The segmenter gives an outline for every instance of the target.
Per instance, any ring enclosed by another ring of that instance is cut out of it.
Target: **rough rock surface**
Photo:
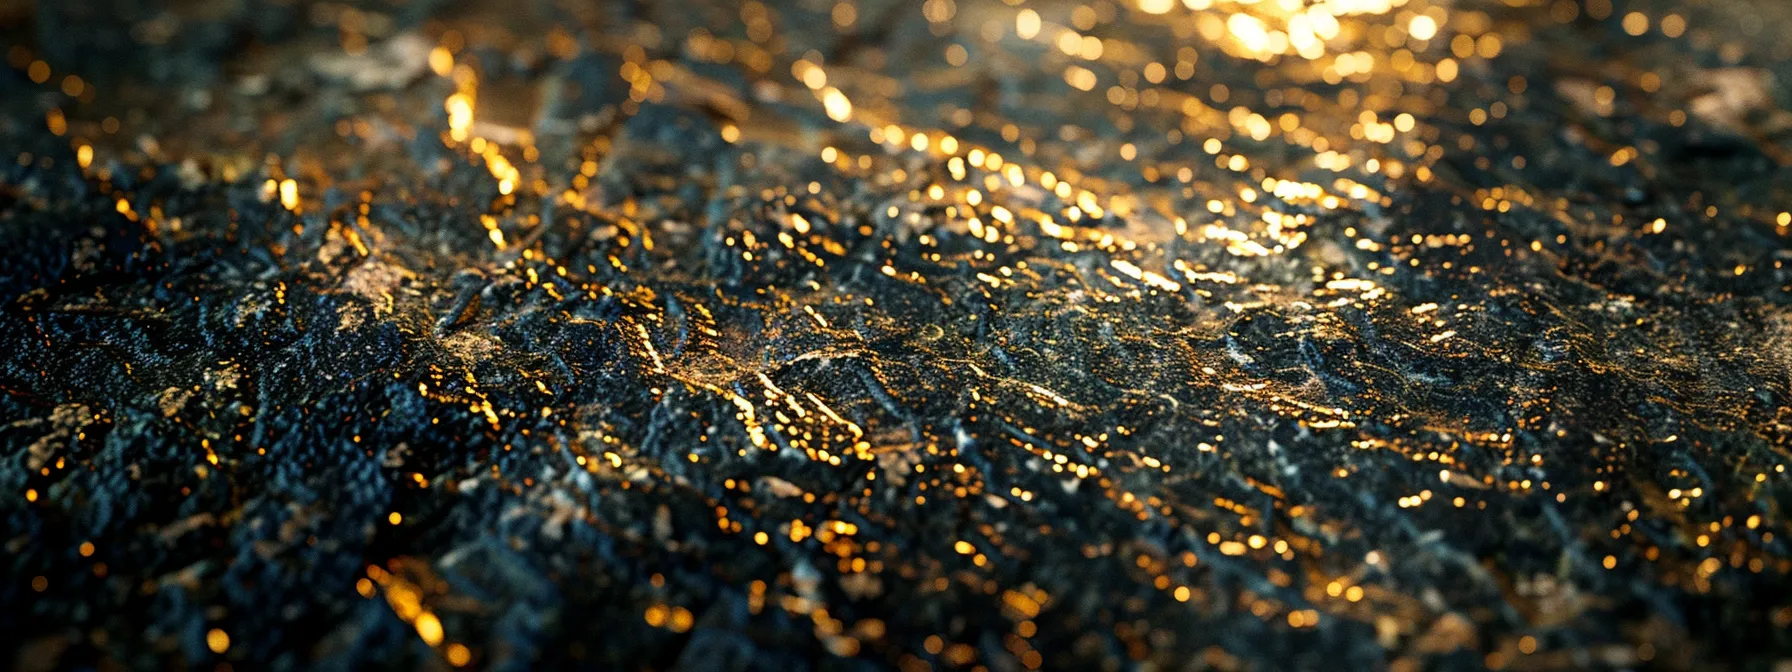
[[[1753,668],[1792,666],[1792,368],[1792,8],[1779,2],[1098,0],[1086,5],[992,0],[662,3],[69,1],[0,5],[0,301],[0,654],[17,669],[302,668],[1193,669]]]

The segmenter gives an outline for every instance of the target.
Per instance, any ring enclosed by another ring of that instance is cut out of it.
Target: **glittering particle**
[[[454,66],[453,53],[444,46],[436,46],[429,52],[429,66],[436,75],[444,77],[448,76],[452,73]]]
[[[448,122],[450,137],[456,142],[464,142],[468,139],[472,122],[473,110],[471,98],[467,94],[457,93],[449,97],[445,104],[448,115]]]
[[[288,210],[297,210],[299,205],[299,199],[296,180],[286,179],[279,182],[279,199],[282,206]]]
[[[1149,14],[1165,14],[1172,10],[1176,5],[1176,0],[1139,0],[1138,5],[1140,10]]]
[[[853,109],[852,105],[845,95],[837,89],[830,87],[826,87],[820,93],[827,115],[836,122],[845,122],[851,118]]]
[[[448,646],[445,652],[445,657],[449,664],[456,667],[463,667],[469,664],[472,658],[472,653],[468,647],[459,643],[453,643]]]
[[[1030,7],[1019,11],[1016,17],[1016,34],[1023,39],[1033,39],[1040,33],[1043,23],[1039,14]]]
[[[414,623],[415,630],[424,643],[433,646],[440,644],[444,636],[442,624],[435,614],[425,611],[418,615]]]
[[[1421,14],[1414,17],[1408,25],[1408,32],[1414,39],[1423,40],[1429,40],[1437,34],[1438,26],[1435,19],[1428,15]]]

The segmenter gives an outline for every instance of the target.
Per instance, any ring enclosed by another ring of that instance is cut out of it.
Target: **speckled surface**
[[[651,3],[76,1],[0,6],[0,442],[0,651],[16,669],[1098,669],[1772,669],[1792,667],[1792,550],[1788,546],[1792,253],[1792,8],[1776,2],[1219,0]]]

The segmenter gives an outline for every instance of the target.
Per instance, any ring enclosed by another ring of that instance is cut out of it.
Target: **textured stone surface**
[[[1792,10],[1773,2],[1223,2],[1054,3],[932,0],[842,3],[52,3],[0,10],[10,66],[0,73],[0,434],[0,631],[16,668],[377,667],[788,669],[1784,668],[1792,659],[1789,280],[1786,238],[1792,224]]]

